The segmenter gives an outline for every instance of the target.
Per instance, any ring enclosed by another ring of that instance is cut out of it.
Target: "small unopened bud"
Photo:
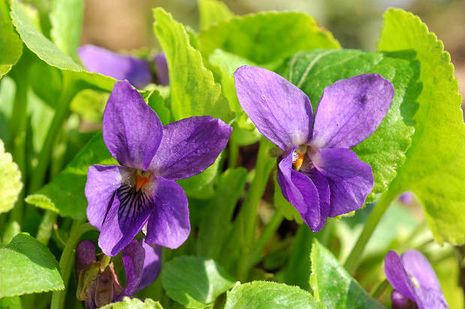
[[[400,293],[398,291],[394,290],[391,295],[392,307],[394,309],[416,309],[417,307],[415,303]]]

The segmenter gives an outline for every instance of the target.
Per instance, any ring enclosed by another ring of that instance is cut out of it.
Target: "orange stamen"
[[[149,183],[151,177],[151,173],[141,172],[138,171],[136,174],[135,179],[135,187],[137,191],[139,191]]]
[[[293,160],[292,164],[295,170],[299,171],[304,161],[305,153],[296,153],[297,157],[295,160]]]

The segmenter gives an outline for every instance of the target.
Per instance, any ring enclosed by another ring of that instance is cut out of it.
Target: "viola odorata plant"
[[[128,80],[134,86],[141,89],[145,87],[149,84],[154,81],[158,84],[166,86],[169,82],[167,63],[165,55],[161,53],[156,54],[150,62],[130,55],[126,55],[113,52],[104,48],[93,45],[83,45],[78,50],[79,57],[83,65],[87,70],[107,75],[119,80]],[[155,76],[153,76],[151,66],[155,66]]]
[[[77,295],[79,299],[85,303],[86,308],[98,308],[111,303],[116,302],[122,299],[126,296],[131,296],[151,284],[157,277],[160,271],[161,265],[161,252],[160,247],[154,247],[150,246],[143,241],[141,242],[134,240],[122,251],[122,259],[125,276],[125,287],[121,284],[115,269],[114,263],[110,261],[109,257],[104,256],[99,259],[97,257],[95,244],[88,240],[83,240],[78,245],[76,249],[76,272],[78,279],[78,288]]]
[[[387,279],[393,288],[391,296],[393,308],[399,309],[412,308],[417,308],[421,309],[434,308],[440,309],[449,307],[445,299],[435,272],[426,258],[423,254],[416,250],[409,250],[399,256],[395,251],[389,251],[384,260],[384,268]]]
[[[237,96],[242,107],[261,133],[279,148],[283,153],[278,164],[278,181],[284,196],[298,211],[307,225],[314,231],[322,230],[328,217],[335,217],[352,212],[362,207],[373,186],[373,177],[371,167],[359,159],[350,148],[358,144],[372,134],[380,124],[389,109],[394,93],[394,89],[391,83],[379,75],[371,74],[362,75],[338,81],[325,89],[318,105],[317,111],[313,115],[311,102],[304,92],[277,74],[259,67],[243,66],[234,73]]]
[[[81,308],[144,308],[287,309],[420,308],[463,308],[465,283],[465,129],[460,90],[460,44],[453,44],[453,36],[444,45],[417,16],[400,8],[391,8],[382,16],[374,0],[357,7],[357,18],[347,18],[353,6],[333,5],[338,1],[322,1],[326,10],[318,11],[321,22],[301,10],[253,12],[267,1],[244,0],[240,16],[232,11],[223,0],[197,0],[198,14],[177,5],[188,1],[172,1],[173,15],[161,7],[148,8],[149,1],[119,1],[116,11],[95,9],[99,1],[69,0],[38,1],[0,0],[0,308],[46,309]],[[431,1],[420,11],[432,20],[451,10],[449,27],[440,31],[455,29],[461,16],[460,1]],[[377,45],[363,51],[358,46],[368,46],[367,33],[380,33]],[[280,1],[281,9],[290,8],[293,1]],[[349,38],[341,32],[340,24],[351,30]],[[384,19],[381,30],[371,21]],[[111,18],[111,28],[100,26]],[[451,56],[444,48],[455,46]],[[397,1],[407,7],[413,1]]]
[[[101,165],[94,165],[89,168],[85,192],[88,201],[87,216],[90,223],[100,230],[99,246],[106,255],[113,256],[117,254],[127,246],[145,226],[145,242],[151,245],[157,245],[174,249],[179,247],[189,236],[190,228],[188,202],[183,189],[175,180],[187,178],[200,173],[213,163],[226,145],[231,133],[231,127],[220,120],[205,116],[188,118],[163,126],[157,115],[144,101],[141,95],[126,81],[116,83],[104,111],[102,128],[104,141],[108,150],[120,165],[105,166]]]

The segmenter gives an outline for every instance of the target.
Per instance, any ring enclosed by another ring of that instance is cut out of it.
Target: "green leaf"
[[[86,219],[86,214],[87,201],[84,195],[84,189],[87,178],[88,166],[95,164],[99,164],[108,165],[117,163],[109,153],[103,141],[101,133],[99,133],[90,140],[89,142],[76,156],[63,171],[48,184],[42,188],[37,193],[27,196],[26,202],[38,207],[57,212],[62,216],[77,219]]]
[[[50,66],[46,63],[40,60],[31,53],[27,51],[22,58],[27,57],[29,58],[25,59],[26,63],[23,67],[27,67],[27,74],[28,78],[27,82],[37,96],[52,108],[55,108],[58,104],[57,100],[63,88],[62,73],[59,69]],[[24,82],[24,72],[22,71],[16,72],[16,68],[12,73],[16,73],[14,76],[16,83]]]
[[[23,46],[21,41],[18,35],[14,30],[10,17],[8,13],[9,11],[8,6],[6,0],[0,0],[0,67],[0,79],[7,73],[8,73],[12,66],[17,63],[22,53]]]
[[[375,182],[373,193],[380,193],[385,191],[396,175],[396,172],[405,160],[405,154],[410,144],[410,138],[414,131],[411,118],[417,106],[415,100],[419,90],[416,77],[418,69],[416,61],[393,58],[389,54],[377,53],[370,53],[354,50],[317,50],[311,52],[299,53],[286,62],[278,71],[285,77],[305,92],[309,96],[315,112],[324,88],[339,80],[366,73],[377,73],[391,81],[395,89],[395,93],[390,110],[376,131],[368,138],[354,148],[360,159],[370,164],[373,171]]]
[[[167,105],[165,100],[158,90],[154,89],[149,95],[148,100],[148,105],[156,112],[160,119],[163,124],[165,125],[171,122],[171,113]]]
[[[0,308],[17,309],[21,309],[22,307],[21,300],[19,296],[14,296],[16,297],[5,297],[0,299]]]
[[[322,302],[329,308],[339,308],[343,309],[358,308],[383,308],[383,306],[369,296],[367,292],[360,286],[356,280],[352,278],[342,266],[338,262],[331,252],[324,247],[314,238],[311,254],[311,264],[312,272],[310,280],[310,285],[315,297]]]
[[[0,80],[0,137],[6,144],[10,144],[10,139],[12,134],[11,129],[11,119],[13,112],[13,108],[15,101],[16,85],[14,81],[10,76],[6,76]]]
[[[235,112],[237,116],[245,114],[237,98],[233,75],[236,69],[244,65],[255,65],[253,62],[217,48],[209,57],[209,62],[217,72],[220,77],[220,81],[222,86],[223,92],[229,103],[231,110]],[[242,128],[250,128],[251,124],[244,123],[249,117],[238,117],[236,118]]]
[[[237,285],[227,294],[227,301],[224,309],[247,309],[251,308],[258,309],[282,309],[286,308],[290,309],[299,308],[325,308],[322,304],[317,302],[310,293],[295,286],[291,286],[280,283],[264,281],[254,281],[248,283]]]
[[[385,15],[384,26],[379,44],[379,49],[385,51],[413,50],[420,63],[420,78],[423,88],[418,100],[419,106],[414,118],[415,130],[405,163],[399,172],[393,188],[400,192],[409,190],[414,192],[421,201],[425,210],[427,220],[436,240],[440,242],[446,241],[455,244],[465,243],[465,193],[463,186],[465,175],[465,130],[461,107],[461,98],[459,94],[457,82],[454,76],[454,68],[450,61],[450,55],[443,50],[443,45],[418,17],[399,9],[389,9]]]
[[[79,71],[83,71],[82,67],[75,63],[70,57],[65,55],[59,48],[50,41],[41,33],[37,30],[27,13],[27,6],[16,0],[12,1],[11,12],[11,16],[14,24],[21,38],[27,47],[42,60],[50,65],[64,70]]]
[[[288,284],[296,285],[306,290],[310,289],[309,281],[308,279],[310,275],[310,255],[312,244],[312,240],[315,236],[323,234],[322,233],[318,234],[314,233],[305,225],[300,225],[292,242],[291,248],[288,249],[288,260],[283,270],[277,274],[277,279]]]
[[[140,299],[134,298],[124,297],[122,301],[114,303],[109,304],[105,306],[101,307],[101,309],[163,309],[163,308],[159,302],[151,299],[147,298],[143,301],[139,300]]]
[[[208,29],[210,27],[222,21],[228,20],[234,16],[234,15],[229,9],[226,4],[218,0],[199,0],[198,3],[199,10],[200,28],[202,30]]]
[[[19,170],[17,165],[13,161],[11,154],[5,152],[4,145],[0,139],[0,213],[7,212],[12,209],[20,193],[23,186],[21,179],[21,173]]]
[[[70,110],[75,113],[79,115],[84,121],[96,123],[100,123],[102,119],[104,108],[109,96],[108,94],[100,91],[96,91],[91,89],[86,89],[79,92],[73,99],[70,105]]]
[[[64,290],[64,285],[60,273],[58,264],[54,257],[46,247],[28,234],[22,233],[16,236],[6,247],[0,249],[0,298],[26,294],[60,290]]]
[[[198,255],[221,261],[221,250],[223,246],[227,241],[227,237],[231,231],[232,226],[231,222],[234,210],[237,203],[243,192],[247,179],[247,170],[243,168],[228,169],[219,179],[214,197],[210,200],[206,206],[206,210],[199,227],[198,238]]]
[[[266,64],[286,58],[302,50],[309,50],[317,48],[340,48],[339,44],[333,37],[331,33],[319,27],[313,18],[303,13],[291,12],[264,12],[260,13],[242,16],[237,16],[226,21],[220,23],[200,33],[199,37],[201,50],[204,55],[210,55],[214,50],[219,48],[259,64]]]
[[[169,68],[170,82],[171,106],[173,118],[177,120],[195,115],[208,115],[228,121],[232,119],[232,115],[227,102],[221,92],[221,86],[215,82],[212,72],[205,67],[200,52],[191,46],[187,33],[183,25],[175,21],[170,14],[160,8],[155,8],[154,13],[155,21],[154,30],[166,56]]]
[[[51,32],[51,37],[59,49],[67,55],[72,57],[76,57],[77,48],[79,47],[84,9],[84,0],[54,0],[52,10],[50,17],[52,27]]]
[[[162,284],[169,297],[187,308],[203,308],[214,302],[216,298],[234,285],[234,282],[214,260],[191,256],[177,257],[167,263],[163,268],[161,276]]]
[[[37,29],[27,12],[28,7],[19,1],[13,0],[11,8],[11,15],[13,23],[23,42],[37,57],[49,65],[62,70],[71,76],[73,79],[83,81],[85,84],[77,83],[75,87],[82,88],[85,86],[92,86],[109,91],[113,88],[115,81],[113,78],[96,73],[87,72],[79,65],[73,61],[71,57],[66,55]]]
[[[189,178],[178,180],[178,182],[183,188],[188,196],[194,198],[203,199],[207,199],[214,195],[214,191],[213,186],[215,182],[219,167],[220,166],[221,156],[219,156],[214,163],[202,172],[196,175]]]

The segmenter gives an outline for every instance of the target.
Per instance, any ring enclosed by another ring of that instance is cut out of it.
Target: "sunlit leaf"
[[[443,45],[418,17],[399,9],[389,9],[385,15],[384,26],[378,46],[381,51],[413,50],[420,63],[420,79],[422,83],[422,91],[418,99],[419,106],[414,118],[415,133],[412,137],[412,144],[407,154],[407,158],[397,177],[394,181],[392,190],[396,192],[413,191],[423,204],[429,225],[437,241],[441,242],[446,241],[455,244],[465,243],[465,190],[463,190],[465,175],[465,129],[461,107],[461,98],[459,94],[457,82],[454,76],[454,69],[450,61],[450,55],[443,50]]]
[[[366,291],[360,286],[356,280],[352,278],[342,266],[338,262],[329,250],[324,247],[314,238],[311,254],[311,265],[312,271],[310,283],[315,298],[322,302],[329,308],[347,309],[364,308],[383,308],[383,306],[370,297]]]
[[[32,293],[36,293],[59,290],[64,290],[64,285],[60,273],[58,264],[55,258],[45,246],[32,237],[27,234],[22,233],[15,236],[11,242],[6,247],[0,248],[0,298]]]
[[[225,3],[219,0],[199,0],[198,3],[199,8],[200,28],[201,30],[205,30],[221,21],[227,20],[233,17],[234,15],[228,8]]]
[[[13,161],[11,154],[5,151],[4,146],[2,141],[0,139],[0,213],[7,212],[12,209],[14,205],[17,200],[23,186],[21,179],[21,173],[19,170],[17,165]]]
[[[52,23],[51,36],[57,47],[67,55],[75,57],[79,46],[81,34],[84,6],[84,0],[54,0],[52,11],[50,15],[51,25]]]
[[[317,48],[339,48],[339,44],[333,37],[331,33],[319,27],[313,18],[303,13],[293,12],[263,12],[242,16],[237,16],[217,24],[200,33],[199,37],[201,50],[204,55],[209,55],[216,49],[223,49],[224,51],[232,53],[258,64],[266,64],[284,59],[302,50],[311,50]]]
[[[310,309],[317,308],[325,308],[323,304],[317,302],[310,293],[295,286],[291,286],[280,283],[263,281],[254,281],[248,283],[237,285],[227,295],[227,301],[224,309],[246,309],[250,308],[261,309],[283,309],[306,308]]]
[[[19,59],[22,53],[23,46],[21,41],[14,29],[12,22],[8,13],[9,11],[7,3],[7,0],[0,0],[0,79],[7,73],[8,73],[11,68]]]
[[[200,52],[191,46],[187,33],[183,25],[175,21],[170,14],[160,8],[156,8],[154,11],[155,22],[154,29],[158,39],[165,53],[169,67],[171,103],[172,114],[175,120],[177,120],[195,115],[208,115],[228,121],[232,119],[232,115],[227,102],[221,92],[221,86],[215,82],[212,72],[205,67]]]
[[[214,260],[191,256],[182,256],[174,259],[164,265],[161,276],[163,286],[169,297],[173,299],[187,308],[203,308],[214,302],[216,298],[234,285],[234,282]]]

